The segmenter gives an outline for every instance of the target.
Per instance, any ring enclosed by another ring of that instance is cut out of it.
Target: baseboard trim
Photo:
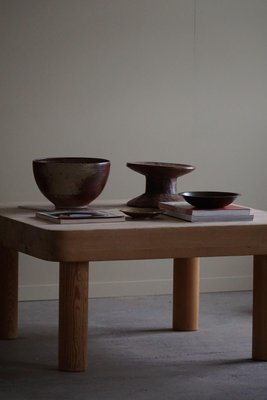
[[[169,279],[164,279],[162,280],[123,281],[105,282],[91,282],[89,288],[89,297],[93,298],[102,297],[120,297],[146,295],[153,295],[172,294],[172,281]],[[200,292],[206,292],[239,291],[252,289],[252,276],[248,275],[243,276],[215,277],[200,278]],[[58,284],[49,284],[45,285],[19,285],[19,301],[49,300],[58,299]]]
[[[243,276],[238,276],[218,277],[214,277],[202,278],[200,281],[200,291],[204,293],[209,292],[218,292],[237,291],[252,290],[253,283],[253,279],[252,275],[245,275]]]

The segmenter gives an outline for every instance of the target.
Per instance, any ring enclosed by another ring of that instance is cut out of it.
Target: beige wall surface
[[[44,201],[33,179],[31,161],[35,158],[53,156],[76,156],[105,157],[111,160],[112,168],[107,185],[100,199],[122,198],[129,199],[144,192],[144,178],[126,167],[126,161],[164,161],[193,164],[197,171],[178,179],[178,190],[223,190],[236,191],[242,194],[241,202],[256,208],[267,209],[266,147],[267,143],[267,0],[57,0],[0,0],[0,43],[1,47],[0,80],[1,139],[0,176],[0,202],[19,201]],[[92,263],[90,272],[92,296],[101,296],[169,293],[171,289],[171,260],[147,261]],[[250,289],[251,285],[251,258],[237,258],[202,259],[202,291]],[[20,270],[20,299],[53,298],[57,297],[58,266],[21,255]]]

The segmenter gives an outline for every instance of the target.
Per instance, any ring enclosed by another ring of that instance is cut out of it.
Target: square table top
[[[127,219],[122,222],[69,224],[60,225],[35,218],[35,210],[25,207],[49,208],[48,204],[33,204],[35,205],[13,203],[6,205],[0,205],[0,244],[35,257],[51,261],[63,261],[67,262],[141,259],[176,258],[267,254],[267,212],[253,209],[254,221],[222,222],[211,222],[191,223],[163,215],[150,219],[141,220]],[[92,207],[101,208],[122,208],[126,202],[119,200],[112,201],[99,201],[92,203]]]

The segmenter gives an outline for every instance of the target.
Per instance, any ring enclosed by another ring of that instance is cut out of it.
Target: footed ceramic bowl
[[[34,177],[37,185],[43,195],[54,204],[57,209],[64,209],[85,207],[99,196],[106,184],[110,170],[110,161],[105,159],[99,158],[67,157],[58,157],[54,158],[35,159],[32,163]]]
[[[195,167],[191,165],[183,164],[160,162],[128,162],[127,167],[145,176],[146,179],[145,192],[139,196],[128,201],[127,205],[131,207],[150,208],[158,208],[158,203],[161,201],[177,201],[183,199],[177,193],[177,178],[195,170]]]

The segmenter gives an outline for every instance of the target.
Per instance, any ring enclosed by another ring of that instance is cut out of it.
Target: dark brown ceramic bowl
[[[188,203],[198,208],[206,209],[210,209],[221,208],[226,206],[232,203],[239,195],[238,193],[229,192],[209,191],[192,191],[188,192],[183,192],[179,193]]]
[[[86,206],[99,196],[104,188],[108,178],[110,170],[110,161],[105,159],[97,158],[69,157],[59,157],[55,158],[36,159],[32,162],[34,177],[38,187],[44,196],[54,204],[56,208],[64,209],[73,208],[77,208]]]

